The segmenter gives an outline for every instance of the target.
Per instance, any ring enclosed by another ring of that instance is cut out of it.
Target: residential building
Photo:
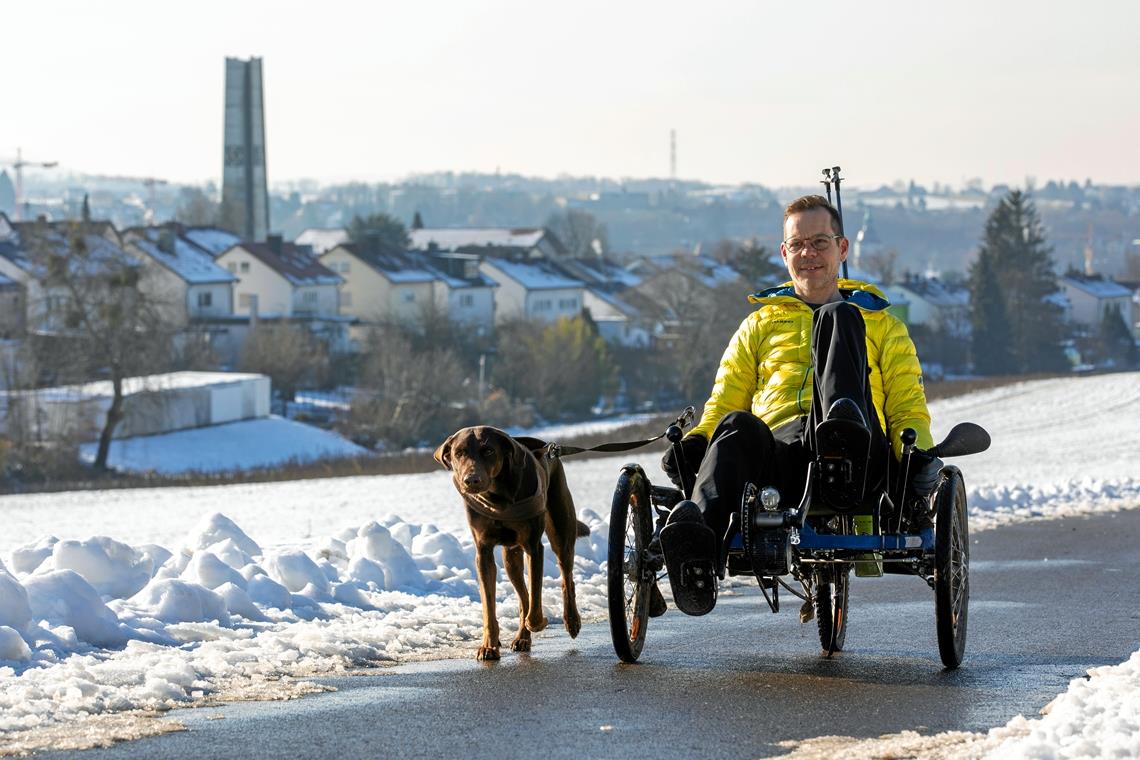
[[[494,258],[484,258],[479,269],[499,286],[495,294],[495,323],[517,318],[551,322],[563,317],[577,316],[583,308],[584,286],[583,281],[563,275],[547,262],[533,260],[525,262]]]
[[[271,235],[265,243],[241,242],[217,257],[216,262],[238,278],[234,290],[234,314],[248,316],[327,317],[339,315],[339,289],[344,281],[340,276],[323,265],[314,257],[290,243],[286,243],[277,235]]]
[[[1114,309],[1118,309],[1135,338],[1140,339],[1140,325],[1133,314],[1133,304],[1134,292],[1130,288],[1102,275],[1089,275],[1071,271],[1058,280],[1063,292],[1070,304],[1069,317],[1073,323],[1085,326],[1093,330],[1097,329],[1108,311]]]
[[[495,319],[495,295],[498,284],[480,270],[480,259],[474,254],[444,253],[431,255],[422,253],[429,269],[437,275],[433,283],[436,307],[445,312],[453,322],[472,327],[478,334],[485,335],[493,331]]]
[[[530,260],[564,258],[566,254],[565,248],[554,234],[544,228],[525,227],[521,228],[422,228],[408,230],[412,249],[426,251],[443,251],[476,254],[486,257]]]
[[[129,228],[123,235],[125,250],[138,256],[144,263],[147,272],[146,287],[159,303],[171,324],[185,326],[195,319],[227,316],[233,313],[233,289],[238,278],[216,262],[210,254],[181,235],[177,225],[166,225],[159,227]]]
[[[953,337],[964,338],[971,334],[970,313],[970,296],[968,288],[963,285],[950,283],[935,277],[925,277],[908,274],[903,280],[883,289],[892,303],[909,302],[905,320],[911,325],[921,325],[941,330]]]
[[[24,323],[26,329],[51,332],[66,330],[71,316],[71,295],[64,286],[46,286],[47,273],[39,254],[50,254],[67,263],[76,278],[98,278],[107,266],[123,267],[142,266],[140,262],[124,250],[119,234],[109,222],[48,222],[41,219],[33,222],[10,222],[5,215],[0,214],[0,273],[23,289]],[[73,255],[78,245],[85,251],[83,257]]]
[[[364,244],[344,243],[336,246],[319,257],[320,264],[343,279],[340,295],[340,313],[371,323],[390,321],[412,324],[424,316],[425,310],[434,307],[434,282],[438,276],[427,268],[421,258],[402,252],[386,252]]]

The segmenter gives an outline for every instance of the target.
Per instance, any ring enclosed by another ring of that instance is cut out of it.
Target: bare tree
[[[317,385],[322,383],[328,368],[327,348],[311,332],[304,328],[286,323],[275,323],[260,322],[250,333],[243,346],[238,365],[243,371],[256,372],[269,376],[274,389],[286,400],[293,400],[297,390],[307,383]]]
[[[577,209],[571,209],[550,214],[544,226],[552,232],[566,248],[571,257],[580,258],[604,254],[609,251],[607,229],[591,213]]]
[[[124,251],[115,240],[117,234],[106,224],[75,223],[59,224],[36,223],[21,230],[28,256],[36,270],[41,302],[34,305],[36,340],[32,342],[40,353],[40,363],[60,373],[90,379],[105,377],[112,385],[112,398],[102,425],[94,466],[105,470],[112,437],[124,416],[124,379],[162,369],[168,361],[173,328],[164,318],[164,304],[145,287],[143,265]]]

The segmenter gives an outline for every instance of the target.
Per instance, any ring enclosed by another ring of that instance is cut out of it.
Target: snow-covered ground
[[[443,470],[431,473],[205,487],[0,496],[0,706],[0,748],[36,746],[30,736],[62,731],[91,714],[119,714],[135,708],[166,709],[234,691],[273,696],[300,688],[280,676],[306,676],[460,650],[465,657],[480,634],[480,609],[474,581],[473,550],[460,499]],[[1140,372],[1024,383],[934,403],[935,438],[963,419],[981,423],[995,436],[990,452],[955,461],[966,474],[974,532],[1013,521],[1139,507],[1140,490]],[[1022,755],[1084,756],[1092,746],[1133,755],[1140,753],[1140,656],[1075,682],[1044,719],[1017,719],[984,739],[1001,742],[1000,755]],[[577,544],[576,574],[582,613],[597,620],[605,611],[604,568],[608,503],[619,466],[627,460],[651,463],[656,454],[565,461],[580,516],[593,530]],[[498,588],[502,620],[515,613],[514,593],[504,581]],[[556,568],[548,551],[546,599],[557,599]],[[121,733],[158,730],[144,720]],[[206,438],[193,445],[208,448],[223,444]],[[252,455],[259,441],[235,447]],[[573,434],[564,428],[549,438]]]

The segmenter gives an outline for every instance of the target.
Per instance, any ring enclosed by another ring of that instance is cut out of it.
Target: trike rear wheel
[[[620,473],[611,506],[607,572],[609,618],[613,645],[616,653],[621,660],[629,663],[636,662],[642,650],[646,635],[651,587],[655,581],[654,572],[648,564],[648,545],[652,536],[652,524],[649,485],[642,470],[636,466],[628,466]]]
[[[942,469],[942,478],[935,492],[935,552],[934,583],[937,636],[941,661],[947,669],[954,669],[960,666],[964,656],[967,628],[969,592],[969,546],[967,502],[963,478],[957,468],[948,466]]]

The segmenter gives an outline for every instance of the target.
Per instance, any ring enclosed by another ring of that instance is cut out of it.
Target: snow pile
[[[228,516],[208,513],[172,551],[151,545],[132,546],[99,536],[81,540],[48,538],[13,551],[15,572],[0,564],[0,731],[31,729],[92,714],[137,709],[163,709],[201,699],[237,678],[250,679],[335,672],[475,641],[481,636],[481,611],[472,566],[474,550],[471,540],[392,516],[383,523],[372,521],[311,543],[304,549],[285,547],[263,549]],[[606,545],[595,536],[577,543],[576,574],[584,578],[579,596],[584,613],[604,610],[603,567]],[[513,593],[504,578],[497,591],[504,616],[518,615]],[[546,600],[559,600],[557,570],[552,560],[546,564]],[[605,527],[594,513],[581,513],[599,531]],[[547,610],[557,622],[560,610]]]
[[[481,613],[473,563],[474,550],[461,501],[446,471],[417,474],[207,487],[102,491],[0,497],[0,692],[0,732],[38,729],[85,716],[192,703],[241,684],[280,684],[282,675],[307,676],[448,651],[467,656],[481,634]],[[994,446],[987,453],[955,461],[966,475],[975,532],[1011,521],[1140,507],[1140,373],[1021,384],[931,405],[941,433],[960,420],[978,421],[994,434]],[[1024,753],[1076,743],[1077,724],[1104,730],[1090,739],[1099,747],[1136,746],[1136,655],[1119,670],[1102,669],[1088,682],[1077,682],[1044,720],[1024,722],[1025,734],[995,734],[985,740],[1026,741]],[[580,517],[592,530],[576,544],[575,574],[581,611],[586,619],[604,616],[608,526],[598,513],[607,514],[617,472],[625,461],[643,461],[654,480],[656,454],[634,454],[565,462]],[[557,636],[560,594],[553,552],[546,551],[545,608]],[[501,571],[497,594],[501,621],[518,615],[514,592]],[[230,454],[238,464],[276,446],[273,437],[256,443],[247,440]],[[193,447],[220,447],[220,440],[205,437]],[[1110,712],[1112,700],[1133,703]],[[177,461],[179,452],[165,449],[163,455]]]

